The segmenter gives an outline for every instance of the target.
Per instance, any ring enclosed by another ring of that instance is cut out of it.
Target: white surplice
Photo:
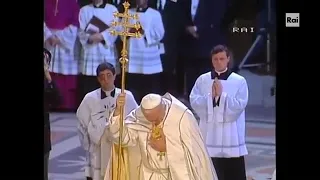
[[[247,155],[248,153],[245,142],[245,110],[248,100],[248,87],[245,78],[235,73],[231,73],[227,80],[219,80],[222,85],[222,94],[220,97],[219,105],[213,107],[212,86],[214,79],[211,78],[211,71],[198,77],[190,94],[190,102],[191,106],[200,118],[200,128],[208,149],[209,153],[211,157],[237,157]]]
[[[116,7],[110,4],[106,4],[104,8],[96,8],[92,5],[94,4],[90,4],[85,6],[80,9],[79,18],[80,27],[79,34],[79,38],[82,45],[81,62],[81,73],[85,75],[92,76],[96,76],[96,69],[99,64],[103,62],[108,62],[112,64],[117,68],[117,57],[118,57],[115,44],[117,37],[110,34],[112,20],[118,21],[117,18],[114,18],[113,13],[118,12]],[[93,16],[97,17],[99,19],[110,27],[102,32],[100,32],[104,38],[105,44],[99,43],[92,44],[88,44],[88,39],[90,35],[87,31],[88,24]]]
[[[197,122],[193,114],[187,107],[174,97],[169,94],[167,94],[162,97],[166,105],[166,117],[163,121],[163,129],[166,139],[166,154],[161,161],[157,155],[157,151],[151,148],[148,144],[148,140],[151,133],[152,124],[146,120],[141,111],[140,107],[130,113],[125,119],[125,124],[123,133],[123,145],[128,147],[130,180],[217,180],[216,174],[202,138]],[[111,135],[115,143],[118,143],[119,133],[119,116],[115,117],[110,117],[109,126]],[[110,173],[110,165],[106,172],[105,180],[109,180]]]
[[[77,39],[77,33],[78,29],[75,25],[70,25],[61,30],[51,29],[47,27],[45,23],[44,24],[44,47],[50,51],[52,55],[52,58],[50,70],[52,72],[61,74],[66,75],[76,75],[79,73],[78,68],[78,62],[75,58],[77,54],[77,52],[75,52]],[[61,44],[62,45],[58,45],[52,46],[48,43],[47,44],[46,40],[53,36],[55,36],[60,40]]]
[[[106,91],[107,97],[101,100],[101,90],[100,88],[89,93],[85,96],[78,109],[76,114],[79,121],[78,125],[78,129],[81,143],[83,147],[87,153],[87,165],[85,169],[85,174],[87,177],[91,177],[95,180],[100,180],[103,178],[110,156],[112,142],[111,144],[107,136],[108,132],[106,132],[105,124],[109,116],[114,109],[116,104],[116,97],[120,94],[121,90],[118,88],[115,89],[115,94],[113,98],[110,94],[111,93]],[[131,92],[126,90],[126,95],[125,116],[127,114],[138,106]]]
[[[165,31],[163,25],[161,14],[156,10],[150,7],[144,12],[136,12],[136,9],[129,9],[130,14],[138,14],[139,18],[138,20],[140,23],[144,31],[144,35],[140,38],[129,38],[129,58],[128,71],[129,73],[144,74],[154,74],[162,72],[163,70],[160,56],[161,52],[161,45],[160,41],[161,41],[164,35]],[[130,19],[129,23],[135,24],[137,20]]]

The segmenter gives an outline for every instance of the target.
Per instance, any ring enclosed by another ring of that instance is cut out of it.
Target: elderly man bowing
[[[128,163],[129,167],[130,180],[208,180],[217,180],[216,174],[202,138],[195,117],[189,109],[173,96],[167,93],[163,96],[155,94],[149,94],[142,98],[141,105],[130,113],[125,119],[125,123],[123,131],[123,145],[128,148],[129,159]],[[116,108],[109,122],[110,135],[114,142],[118,144],[119,132],[119,107],[125,104],[125,94],[118,95]],[[105,180],[110,179],[110,174],[106,173]],[[137,166],[140,169],[137,171]]]

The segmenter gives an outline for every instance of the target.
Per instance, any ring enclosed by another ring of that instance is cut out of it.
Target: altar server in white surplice
[[[130,180],[217,180],[216,174],[202,138],[197,122],[193,114],[187,107],[174,97],[168,93],[163,96],[156,94],[148,94],[141,100],[141,105],[129,114],[125,119],[125,123],[123,131],[123,145],[128,151],[128,167]],[[118,144],[119,132],[119,107],[126,103],[125,94],[120,94],[117,100],[117,106],[109,122],[110,132],[114,142]],[[110,180],[110,169],[108,168],[105,180]],[[153,134],[157,132],[159,136],[154,137]]]
[[[78,127],[80,138],[81,143],[83,147],[87,153],[87,164],[85,168],[85,175],[87,178],[87,180],[99,180],[103,179],[108,162],[111,155],[111,145],[110,141],[107,136],[108,132],[106,132],[105,125],[109,118],[110,113],[114,110],[117,97],[122,91],[114,86],[115,73],[115,69],[113,65],[109,63],[103,63],[98,66],[96,71],[98,80],[100,84],[101,88],[88,93],[84,98],[77,111],[77,117],[79,121]],[[125,115],[138,106],[131,92],[126,91],[126,96]]]
[[[117,37],[110,34],[111,24],[114,19],[113,13],[118,12],[116,7],[101,0],[93,0],[93,3],[85,6],[80,9],[79,18],[80,27],[79,38],[82,45],[82,49],[81,66],[81,72],[83,76],[80,76],[79,83],[79,88],[80,92],[79,95],[81,100],[85,94],[95,89],[99,86],[96,82],[95,74],[95,70],[100,63],[104,62],[108,62],[117,67],[117,54],[115,45],[115,41]]]
[[[213,70],[198,77],[192,90],[190,96],[190,102],[192,107],[200,118],[200,129],[207,145],[208,150],[216,169],[219,180],[246,180],[246,176],[244,156],[248,154],[245,142],[245,110],[248,100],[248,88],[245,78],[237,74],[232,72],[227,68],[230,61],[230,53],[226,46],[219,45],[214,47],[211,53],[212,58]]]
[[[161,53],[160,48],[160,42],[164,35],[164,29],[161,14],[156,10],[148,6],[148,0],[132,0],[130,3],[132,8],[128,11],[132,14],[137,13],[139,17],[139,21],[142,27],[138,30],[133,28],[129,31],[134,33],[134,32],[138,31],[142,34],[142,38],[129,38],[129,53],[128,76],[128,88],[135,96],[138,102],[140,102],[141,98],[145,95],[152,92],[157,93],[160,89],[160,74],[163,70],[160,55]],[[132,19],[131,18],[130,23],[136,23],[136,20]],[[144,85],[147,81],[148,86]]]

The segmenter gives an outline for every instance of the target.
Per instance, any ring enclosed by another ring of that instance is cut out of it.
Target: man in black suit
[[[225,35],[221,28],[221,22],[224,15],[228,6],[228,0],[184,0],[183,2],[184,12],[186,13],[184,21],[185,33],[184,38],[182,39],[184,47],[181,50],[181,63],[184,63],[186,76],[186,86],[189,95],[192,88],[198,76],[206,72],[210,71],[211,67],[210,54],[211,48],[219,44],[226,44],[226,40]]]
[[[51,57],[51,56],[50,52],[46,49],[44,49],[44,101],[44,180],[48,180],[48,165],[49,155],[51,148],[51,134],[50,129],[49,112],[49,108],[53,106],[57,107],[61,102],[61,98],[55,85],[51,78],[50,73],[48,69],[50,63]]]
[[[163,93],[167,92],[176,93],[172,91],[177,87],[173,87],[176,85],[174,73],[175,69],[176,71],[176,66],[178,58],[178,52],[180,44],[179,40],[182,32],[183,32],[183,25],[182,21],[183,17],[186,13],[183,12],[183,7],[181,4],[182,0],[149,0],[148,2],[149,6],[153,8],[158,10],[161,14],[164,27],[165,33],[164,37],[160,43],[164,43],[158,46],[162,52],[164,47],[164,52],[161,56],[161,59],[163,68],[163,72],[161,74],[161,92]]]

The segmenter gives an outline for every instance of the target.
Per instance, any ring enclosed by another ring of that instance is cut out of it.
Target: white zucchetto
[[[161,96],[157,94],[151,94],[153,93],[149,94],[148,94],[142,98],[141,103],[141,107],[144,109],[148,110],[153,109],[161,104],[162,97]]]

